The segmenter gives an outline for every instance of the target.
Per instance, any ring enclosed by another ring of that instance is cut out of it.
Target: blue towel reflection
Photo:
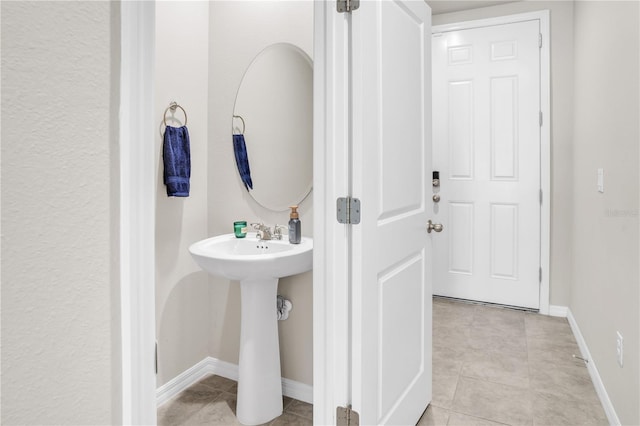
[[[244,136],[243,134],[233,134],[233,143],[236,162],[240,176],[247,190],[248,191],[253,188],[249,163]]]

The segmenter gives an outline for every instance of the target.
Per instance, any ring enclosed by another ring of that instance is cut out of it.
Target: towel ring
[[[242,129],[241,134],[244,134],[245,132],[245,122],[243,118],[241,116],[237,115],[234,115],[231,117],[240,119],[242,123]]]
[[[185,109],[181,106],[175,102],[171,102],[169,106],[165,109],[163,117],[163,120],[165,127],[167,126],[166,119],[167,112],[170,110],[174,113],[175,113],[176,109],[179,108],[181,109],[185,117],[185,121],[184,124],[186,127],[187,121],[187,115]]]

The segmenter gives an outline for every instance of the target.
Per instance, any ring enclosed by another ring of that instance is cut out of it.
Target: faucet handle
[[[282,238],[282,230],[287,230],[288,228],[288,227],[281,225],[276,225],[278,224],[274,225],[274,234],[273,234],[276,239],[281,240]]]
[[[264,239],[264,234],[265,226],[262,222],[260,223],[250,223],[250,225],[256,232],[256,237],[259,239]]]

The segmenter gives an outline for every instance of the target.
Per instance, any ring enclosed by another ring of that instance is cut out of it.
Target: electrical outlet
[[[623,367],[623,338],[622,334],[618,331],[617,330],[616,349],[617,357],[617,361],[620,367]]]

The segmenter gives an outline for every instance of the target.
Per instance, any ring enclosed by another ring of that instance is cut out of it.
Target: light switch
[[[598,168],[600,169],[597,169],[597,188],[598,192],[603,193],[604,193],[604,172],[602,168]]]

